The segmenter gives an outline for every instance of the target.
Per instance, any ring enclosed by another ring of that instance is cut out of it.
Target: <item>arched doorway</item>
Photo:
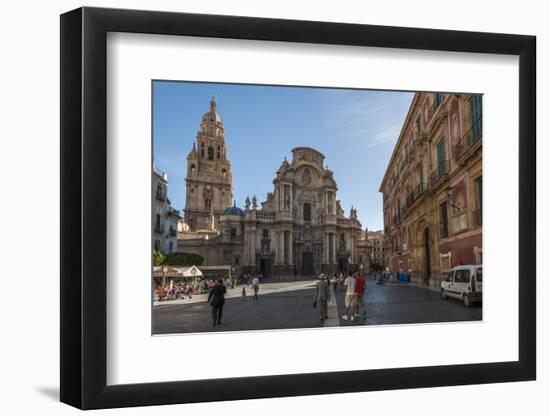
[[[430,241],[430,236],[429,229],[427,226],[424,230],[423,240],[424,256],[424,262],[423,285],[427,286],[429,285],[429,281],[431,274]]]

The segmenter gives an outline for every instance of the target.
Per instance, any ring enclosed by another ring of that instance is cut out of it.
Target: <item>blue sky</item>
[[[174,209],[184,209],[186,158],[193,146],[202,115],[209,110],[209,102],[212,96],[216,97],[218,111],[224,123],[225,137],[233,175],[233,193],[239,207],[243,207],[246,196],[256,195],[259,201],[264,201],[267,192],[272,191],[275,174],[285,156],[290,162],[292,148],[299,146],[307,146],[317,149],[326,156],[325,163],[333,171],[338,187],[337,195],[347,216],[352,205],[358,209],[358,216],[364,228],[375,230],[383,228],[382,197],[378,190],[388,162],[414,94],[404,92],[287,87],[155,81],[153,85],[153,147],[155,166],[169,175],[168,195]]]

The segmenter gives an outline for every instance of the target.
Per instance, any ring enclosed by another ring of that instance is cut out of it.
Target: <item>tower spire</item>
[[[215,98],[213,95],[210,102],[210,111],[212,112],[216,112],[216,103]]]

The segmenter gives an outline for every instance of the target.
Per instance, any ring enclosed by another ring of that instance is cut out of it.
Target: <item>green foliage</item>
[[[163,264],[165,262],[166,258],[166,257],[162,252],[158,251],[153,251],[153,262],[154,266],[158,266]]]
[[[163,263],[164,265],[179,266],[191,266],[193,265],[200,266],[204,260],[202,256],[196,254],[184,253],[173,253],[171,254],[167,254],[165,259]]]

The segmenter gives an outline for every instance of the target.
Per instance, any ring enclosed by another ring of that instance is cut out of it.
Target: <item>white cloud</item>
[[[386,143],[395,143],[399,134],[412,98],[413,93],[407,93],[384,91],[335,91],[325,110],[327,114],[325,120],[327,128],[338,132],[339,139],[353,143],[354,150],[371,148]]]

